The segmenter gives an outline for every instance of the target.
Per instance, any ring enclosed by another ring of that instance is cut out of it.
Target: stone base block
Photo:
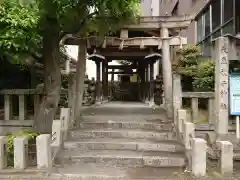
[[[139,129],[146,130],[163,131],[172,131],[173,127],[174,126],[170,123],[154,123],[148,122],[144,123],[132,122],[122,122],[116,121],[118,122],[111,121],[99,122],[93,122],[89,121],[91,122],[82,122],[80,126],[84,129],[84,128],[89,129],[89,128],[94,129],[106,128],[123,129]]]
[[[103,103],[101,101],[97,101],[94,103],[98,106],[99,106]]]
[[[143,158],[144,164],[145,166],[160,167],[182,167],[186,165],[185,161],[185,157],[170,157],[172,156],[166,157],[162,157],[154,156],[156,157],[148,156],[144,156]]]
[[[143,142],[139,140],[133,141],[126,141],[126,139],[120,139],[116,141],[117,140],[109,139],[97,139],[96,141],[92,140],[73,142],[69,141],[64,143],[64,149],[71,150],[81,150],[79,151],[86,150],[127,150],[143,152],[184,152],[184,147],[180,144],[171,142],[162,142],[156,143],[149,141],[150,142],[147,141]]]
[[[69,136],[74,139],[89,138],[120,138],[139,139],[147,139],[166,140],[176,140],[176,139],[173,132],[161,132],[143,131],[138,131],[120,130],[85,130],[83,131],[71,131],[69,132]]]
[[[118,152],[110,151],[104,150],[106,151],[88,151],[87,153],[83,151],[68,151],[65,153],[60,153],[56,161],[60,160],[63,165],[64,163],[64,166],[71,165],[79,165],[79,167],[84,167],[84,164],[93,164],[94,162],[94,166],[101,167],[101,166],[108,167],[143,167],[147,166],[154,167],[181,167],[185,166],[185,157],[183,156],[164,154],[155,155],[155,153],[141,153],[130,151],[122,151]]]

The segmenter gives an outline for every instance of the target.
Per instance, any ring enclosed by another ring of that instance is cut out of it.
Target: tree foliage
[[[17,0],[8,0],[0,4],[0,56],[9,55],[19,59],[27,54],[31,54],[35,53],[38,49],[40,45],[41,41],[41,37],[38,33],[38,28],[39,18],[38,11],[37,7],[33,4],[26,5],[24,6],[20,4]],[[24,59],[26,58],[21,58]]]
[[[181,75],[182,75],[183,83],[184,81],[183,87],[191,86],[192,87],[187,89],[192,89],[195,91],[213,91],[214,89],[214,82],[215,62],[212,60],[200,60],[199,58],[201,54],[200,51],[199,47],[194,45],[187,45],[177,51],[179,59],[178,62],[173,68],[175,72]],[[185,82],[184,79],[188,79]],[[189,83],[189,80],[191,80],[191,83]]]

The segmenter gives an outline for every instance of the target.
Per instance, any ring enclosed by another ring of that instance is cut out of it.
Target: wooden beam
[[[126,47],[138,47],[141,49],[143,49],[147,47],[158,47],[158,49],[161,49],[162,47],[162,40],[164,39],[168,39],[170,47],[171,46],[175,46],[187,44],[187,38],[178,36],[176,36],[174,37],[163,38],[159,37],[139,37],[123,39],[115,37],[104,37],[106,38],[102,41],[100,41],[98,37],[89,37],[87,40],[90,45],[91,43],[91,46],[99,46],[103,48],[112,47],[118,47],[120,50]],[[76,38],[74,39],[70,39],[66,42],[69,43],[72,45],[77,45],[79,40]]]
[[[113,52],[102,52],[100,53],[108,59],[112,59],[120,57],[127,59],[130,58],[135,57],[141,59],[139,58],[144,58],[146,56],[150,54],[147,52],[136,52],[138,51],[131,52],[115,51]],[[116,60],[118,60],[117,58]]]
[[[130,75],[137,74],[137,72],[130,72],[132,73],[126,72],[115,72],[109,71],[108,74],[112,74],[125,75]]]
[[[129,69],[133,69],[137,68],[137,66],[131,65],[110,65],[109,64],[108,69],[122,69],[120,70]]]

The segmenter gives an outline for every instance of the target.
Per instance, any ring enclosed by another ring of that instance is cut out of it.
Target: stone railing
[[[181,81],[181,79],[180,75],[177,74],[173,74],[173,103],[174,117],[174,121],[178,120],[177,119],[177,110],[183,108],[183,98],[190,99],[191,103],[191,107],[190,108],[191,112],[190,121],[194,123],[196,123],[199,118],[200,113],[199,112],[199,100],[202,99],[207,99],[208,104],[207,107],[208,116],[207,119],[209,124],[214,124],[214,118],[215,120],[214,114],[215,110],[214,109],[214,92],[182,92]]]
[[[39,107],[40,99],[43,93],[41,88],[37,89],[14,89],[2,90],[0,91],[0,95],[3,95],[4,101],[4,106],[0,119],[0,133],[1,135],[5,135],[11,132],[18,131],[22,129],[27,130],[32,128],[34,116],[35,116]],[[63,89],[62,88],[61,93],[63,96],[67,95],[67,90]],[[29,104],[33,104],[33,107],[29,106]],[[18,107],[18,110],[14,108],[14,107]],[[13,113],[13,108],[16,111],[14,112]],[[19,101],[13,101],[17,99]]]
[[[209,124],[212,124],[214,121],[214,92],[182,92],[182,98],[187,98],[191,99],[191,119],[193,123],[196,123],[198,118],[199,118],[199,109],[198,105],[199,103],[199,99],[207,99],[208,105],[207,104],[208,110],[208,120]]]
[[[209,147],[207,147],[207,142],[203,139],[199,138],[195,138],[195,124],[187,121],[187,111],[183,109],[179,109],[177,112],[177,120],[175,125],[177,133],[179,136],[180,141],[182,141],[185,147],[186,151],[186,155],[188,159],[189,164],[189,168],[195,176],[205,176],[207,171],[207,156]],[[216,145],[218,149],[219,150],[217,154],[218,158],[218,164],[220,172],[223,175],[227,175],[232,173],[233,171],[233,145],[231,142],[227,141],[217,141]]]
[[[29,156],[29,138],[22,136],[14,138],[14,163],[13,168],[16,170],[23,170],[30,167],[34,165],[39,169],[47,169],[52,167],[53,161],[55,157],[62,145],[63,141],[66,137],[70,124],[70,108],[62,108],[61,111],[60,120],[54,120],[53,127],[52,135],[48,134],[43,134],[36,137],[36,143],[30,145],[36,150],[30,155],[34,156],[36,160],[35,164],[30,164],[28,154]],[[9,167],[7,156],[8,151],[7,148],[8,144],[8,140],[7,136],[0,136],[0,173],[9,170],[8,165]]]

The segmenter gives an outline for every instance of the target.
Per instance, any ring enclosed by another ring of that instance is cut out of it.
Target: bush
[[[206,61],[200,61],[197,67],[196,75],[195,76],[192,84],[195,91],[213,91],[214,89],[214,78],[215,66],[215,62],[212,60],[208,60]]]
[[[213,91],[214,89],[214,80],[215,62],[212,60],[200,60],[198,59],[200,55],[200,50],[198,46],[192,45],[187,45],[180,49],[179,49],[177,53],[178,55],[178,59],[177,64],[173,65],[173,71],[176,73],[180,74],[182,77],[182,83],[183,90],[185,90],[189,91],[190,89],[196,91]]]
[[[8,154],[7,161],[8,159],[8,165],[12,166],[14,163],[14,138],[17,137],[21,136],[25,136],[29,138],[29,144],[34,141],[35,141],[36,137],[40,134],[36,132],[26,131],[20,131],[18,132],[14,132],[8,135],[8,144],[7,148]]]

